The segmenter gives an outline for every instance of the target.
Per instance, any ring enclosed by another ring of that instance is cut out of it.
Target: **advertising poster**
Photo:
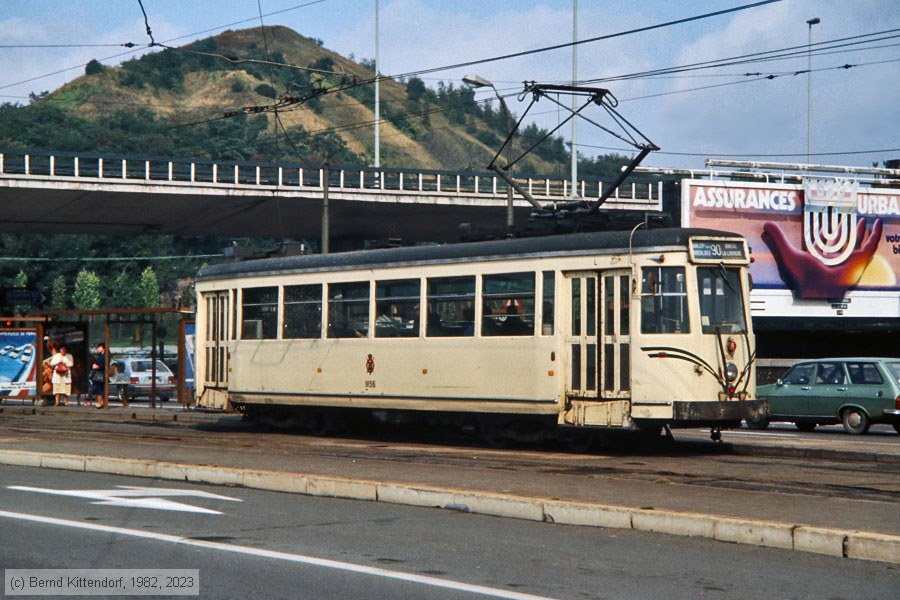
[[[185,348],[186,350],[184,359],[185,361],[185,385],[188,390],[188,396],[193,398],[193,393],[195,373],[194,366],[195,354],[196,326],[194,322],[190,322],[185,324]]]
[[[861,187],[858,182],[836,178],[824,179],[809,178],[801,184],[758,183],[706,180],[685,180],[682,187],[683,219],[685,226],[717,229],[743,234],[752,250],[753,306],[754,315],[799,317],[810,316],[900,317],[900,189]]]
[[[37,335],[34,329],[24,330],[0,330],[0,396],[36,396],[36,364],[37,358],[36,345]]]

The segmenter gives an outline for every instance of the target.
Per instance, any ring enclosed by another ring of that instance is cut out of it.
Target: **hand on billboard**
[[[780,265],[791,279],[791,283],[800,298],[841,298],[845,291],[857,283],[876,250],[882,233],[882,222],[877,218],[868,237],[841,265],[827,266],[810,254],[794,247],[777,224],[773,222],[766,222],[763,227],[764,239],[769,245]],[[863,240],[866,228],[865,220],[861,218],[857,222],[857,240]]]

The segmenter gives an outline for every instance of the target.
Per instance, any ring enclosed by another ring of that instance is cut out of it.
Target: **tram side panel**
[[[549,337],[528,339],[447,338],[429,340],[424,347],[419,338],[404,340],[357,339],[288,341],[278,340],[236,342],[231,354],[229,387],[232,401],[249,404],[275,404],[383,409],[524,414],[554,414],[559,411],[556,351],[555,339]]]

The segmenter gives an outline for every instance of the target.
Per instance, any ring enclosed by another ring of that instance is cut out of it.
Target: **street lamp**
[[[820,23],[820,18],[816,17],[806,21],[808,25],[808,99],[807,122],[807,164],[811,164],[811,124],[812,102],[811,86],[812,76],[811,51],[812,35],[812,27]]]
[[[499,93],[493,83],[477,75],[471,74],[463,77],[461,81],[474,88],[490,87],[494,92],[499,101],[504,114],[506,124],[507,134],[509,138],[506,145],[506,169],[509,170],[510,166],[510,155],[512,143],[511,134],[512,130],[511,125],[511,116],[507,105],[503,97]],[[507,184],[507,223],[508,233],[511,233],[514,225],[513,192],[511,185]]]

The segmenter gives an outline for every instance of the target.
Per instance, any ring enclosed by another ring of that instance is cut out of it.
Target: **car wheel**
[[[817,424],[814,422],[796,422],[795,425],[797,429],[803,432],[811,432],[816,428]]]
[[[770,423],[770,420],[768,416],[758,416],[753,418],[749,418],[745,420],[746,424],[749,429],[758,430],[762,430],[767,429]]]
[[[171,399],[170,398],[169,396],[164,396],[160,395],[159,398],[161,402],[167,402]]]
[[[849,408],[842,413],[842,423],[844,428],[848,433],[857,435],[864,434],[868,431],[870,424],[869,417],[862,410],[855,408]]]

